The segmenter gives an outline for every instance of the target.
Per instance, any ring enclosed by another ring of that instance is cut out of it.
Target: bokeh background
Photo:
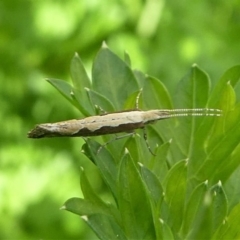
[[[133,67],[161,79],[173,95],[176,84],[195,62],[210,75],[213,83],[230,67],[240,63],[240,2],[236,0],[196,0],[168,1],[156,0],[38,0],[0,0],[0,168],[0,239],[95,239],[95,236],[77,215],[58,210],[69,197],[81,197],[79,182],[79,169],[82,165],[87,170],[92,183],[97,191],[101,192],[101,182],[95,168],[80,152],[82,139],[53,139],[33,140],[27,139],[26,134],[36,123],[57,121],[81,117],[78,112],[55,91],[43,78],[50,77],[70,81],[69,65],[74,53],[78,52],[90,75],[92,62],[103,41],[122,58],[125,50],[130,54]]]

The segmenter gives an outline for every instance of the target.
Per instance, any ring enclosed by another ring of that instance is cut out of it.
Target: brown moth
[[[145,111],[138,110],[132,110],[119,112],[115,112],[102,115],[92,116],[81,119],[77,119],[64,121],[53,123],[47,123],[36,125],[28,134],[28,138],[60,137],[80,137],[97,136],[111,134],[115,134],[119,133],[128,132],[128,134],[121,136],[117,136],[113,139],[103,145],[98,149],[97,154],[99,153],[103,146],[105,146],[114,140],[120,139],[127,136],[133,134],[135,129],[140,129],[141,127],[144,131],[144,134],[143,134],[147,147],[152,155],[156,155],[152,151],[149,145],[147,140],[147,136],[145,130],[145,126],[154,122],[168,118],[178,117],[197,116],[221,116],[221,110],[217,109],[208,109],[198,108],[196,109],[168,109],[162,110],[158,109]]]
[[[77,119],[52,123],[46,123],[38,125],[28,133],[28,138],[60,137],[80,137],[97,136],[109,134],[113,134],[125,132],[132,132],[136,129],[143,128],[147,125],[156,121],[176,117],[199,116],[221,116],[221,110],[217,109],[204,109],[200,108],[198,109],[182,109],[150,110],[146,111],[134,110],[119,112],[115,112],[102,115],[92,116],[81,119]]]

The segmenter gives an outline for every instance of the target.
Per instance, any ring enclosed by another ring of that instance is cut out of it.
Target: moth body
[[[128,111],[109,113],[104,115],[92,116],[77,120],[71,120],[54,123],[47,123],[38,125],[27,134],[29,138],[57,137],[76,137],[95,136],[118,133],[125,132],[131,132],[137,129],[142,128],[146,125],[159,120],[172,117],[191,116],[221,116],[221,110],[215,109],[171,109],[161,110],[157,109],[155,110],[142,111],[138,110]]]
[[[71,120],[54,123],[49,123],[41,124],[37,125],[34,129],[29,132],[28,137],[33,138],[51,137],[70,136],[72,137],[77,136],[95,136],[123,132],[127,132],[132,131],[135,129],[143,127],[145,123],[144,118],[144,111],[130,111],[126,112],[111,113],[103,115],[87,117],[82,119],[76,120]]]

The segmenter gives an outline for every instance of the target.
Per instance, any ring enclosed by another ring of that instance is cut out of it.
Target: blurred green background
[[[79,169],[81,165],[91,173],[90,178],[95,189],[101,190],[101,182],[95,168],[80,152],[83,139],[51,139],[33,140],[27,139],[26,134],[36,123],[57,121],[81,117],[78,112],[55,91],[43,78],[49,77],[70,80],[69,65],[74,52],[78,52],[90,75],[92,62],[103,41],[118,55],[122,57],[125,50],[131,55],[133,67],[161,79],[173,94],[175,85],[184,75],[194,62],[209,73],[214,83],[229,67],[240,63],[239,55],[240,43],[240,2],[236,0],[225,1],[219,0],[174,1],[150,0],[101,0],[36,0],[1,0],[0,5],[0,109],[1,130],[0,139],[0,239],[96,239],[94,235],[77,215],[58,210],[69,197],[82,197],[79,185]]]

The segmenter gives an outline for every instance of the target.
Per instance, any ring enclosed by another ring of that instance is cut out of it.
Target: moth
[[[194,109],[157,109],[145,111],[137,110],[139,109],[119,112],[114,112],[101,115],[92,116],[81,119],[76,119],[65,121],[58,122],[54,123],[47,123],[36,125],[28,134],[28,138],[60,137],[87,137],[121,133],[127,132],[128,133],[133,133],[137,129],[144,129],[146,125],[153,123],[159,120],[170,118],[178,117],[197,116],[221,116],[221,110],[217,109],[199,108]],[[144,132],[144,139],[146,140],[146,135]],[[149,145],[146,141],[148,147],[151,153]],[[119,139],[120,137],[114,138]]]

